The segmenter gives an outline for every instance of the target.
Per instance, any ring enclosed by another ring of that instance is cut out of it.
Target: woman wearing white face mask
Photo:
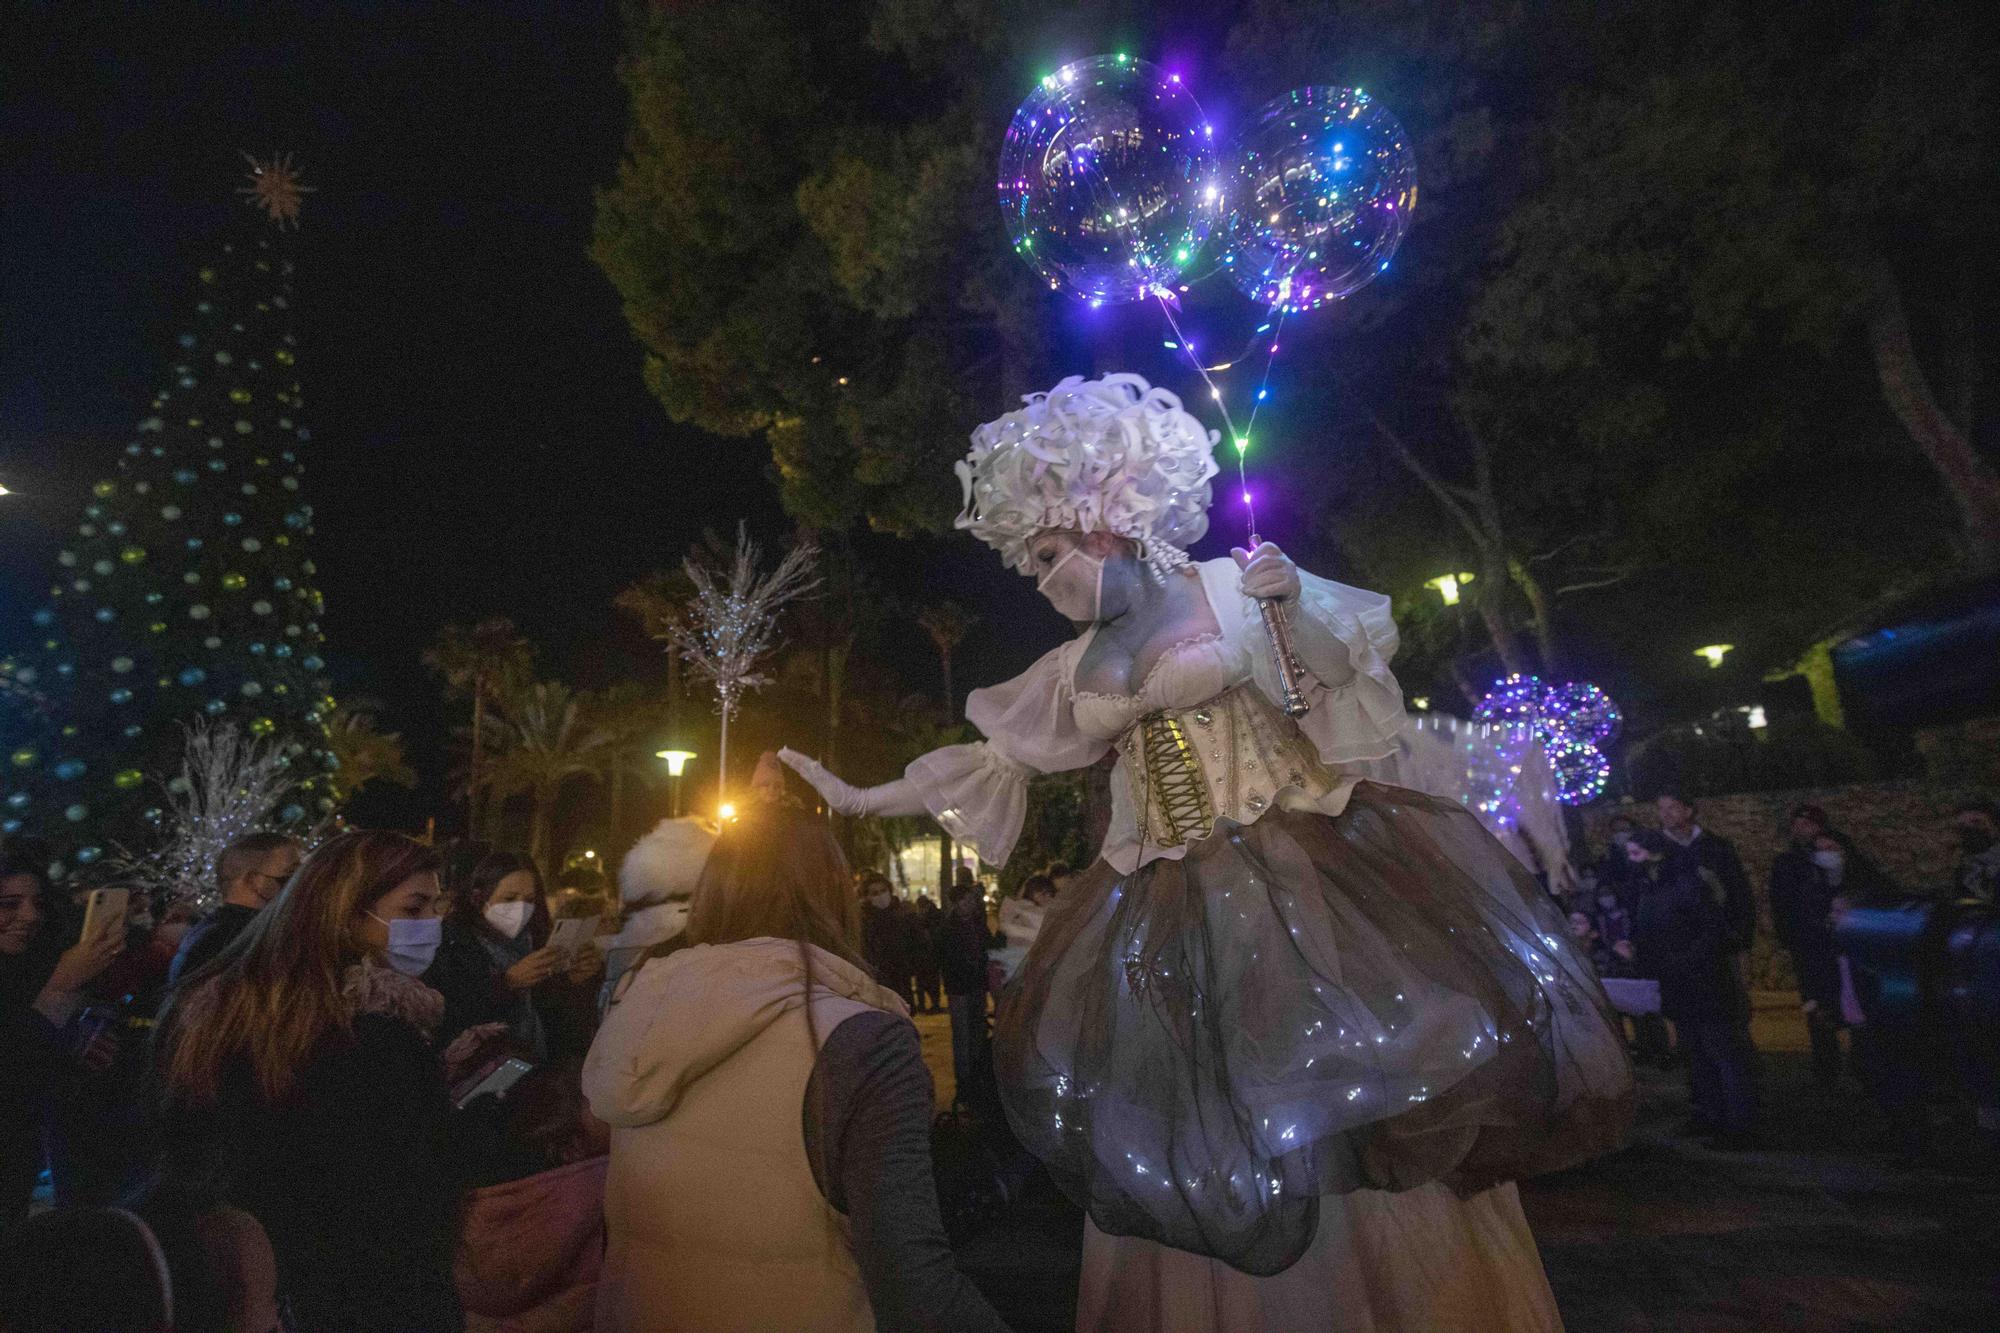
[[[480,1023],[505,1023],[510,1044],[537,1064],[548,1056],[546,1021],[537,1003],[537,990],[563,970],[565,960],[558,951],[545,947],[551,927],[540,873],[531,860],[514,853],[488,851],[482,855],[447,858],[447,867],[460,867],[443,886],[451,904],[445,915],[438,954],[422,979],[445,998],[445,1010],[439,1033],[446,1039]]]
[[[337,836],[314,851],[278,898],[162,1013],[154,1064],[161,1084],[168,1178],[210,1190],[259,1219],[273,1245],[282,1289],[301,1328],[421,1332],[464,1327],[451,1276],[458,1194],[450,1167],[448,1078],[482,1033],[476,1030],[440,1056],[431,1039],[443,1011],[443,999],[415,978],[430,964],[439,940],[437,856],[430,848],[398,833],[362,830]]]

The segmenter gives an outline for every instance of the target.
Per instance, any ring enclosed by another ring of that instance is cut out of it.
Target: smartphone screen
[[[487,1095],[502,1096],[535,1066],[520,1057],[508,1057],[476,1084],[456,1103],[461,1108],[478,1098]]]
[[[597,934],[600,918],[566,918],[555,921],[548,946],[571,954],[588,944]]]
[[[123,930],[128,910],[129,890],[122,888],[100,888],[91,891],[87,900],[86,913],[80,939],[87,940],[99,938],[104,933]]]

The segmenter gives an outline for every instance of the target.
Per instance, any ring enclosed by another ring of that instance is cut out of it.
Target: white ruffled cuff
[[[944,747],[922,755],[908,765],[905,773],[930,813],[953,838],[973,845],[982,861],[998,867],[1006,862],[1023,828],[1026,814],[1028,781],[1034,771],[983,742]]]

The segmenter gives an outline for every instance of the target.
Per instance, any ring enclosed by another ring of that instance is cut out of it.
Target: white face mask
[[[1097,622],[1101,613],[1105,561],[1086,554],[1079,545],[1072,547],[1039,576],[1036,588],[1062,616],[1074,622]],[[1080,569],[1054,588],[1059,571],[1078,557],[1095,566],[1094,578],[1087,586]]]
[[[1838,850],[1815,850],[1811,856],[1814,864],[1831,875],[1838,876],[1844,867],[1844,853]]]
[[[869,900],[872,906],[878,909],[888,908],[892,900],[892,894],[884,892],[872,895]]]
[[[488,904],[483,914],[485,919],[495,930],[508,939],[517,938],[532,914],[532,904],[524,899],[506,902]]]
[[[385,952],[390,966],[399,972],[412,977],[419,976],[428,969],[437,951],[441,938],[442,921],[435,917],[386,920],[370,911],[369,915],[387,928],[388,940]]]

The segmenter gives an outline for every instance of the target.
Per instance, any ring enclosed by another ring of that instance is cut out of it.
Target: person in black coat
[[[1715,1135],[1720,1146],[1743,1147],[1754,1143],[1757,1120],[1756,1061],[1749,1033],[1749,1002],[1734,962],[1734,936],[1725,905],[1725,891],[1717,876],[1685,855],[1670,855],[1670,845],[1661,834],[1645,829],[1634,836],[1631,855],[1644,874],[1634,922],[1635,963],[1639,974],[1659,981],[1661,1014],[1673,1023],[1688,1063],[1696,1132]]]
[[[863,956],[878,981],[904,998],[916,1010],[911,984],[915,969],[912,965],[910,939],[912,922],[895,899],[890,881],[878,872],[867,872],[861,876],[859,885]]]
[[[988,1084],[987,998],[988,994],[987,950],[993,939],[986,920],[983,887],[963,869],[952,889],[952,902],[939,931],[939,964],[950,1016],[955,1083],[954,1101],[962,1103],[976,1100]]]
[[[1842,1069],[1839,953],[1831,923],[1836,897],[1874,897],[1889,890],[1886,877],[1844,837],[1831,829],[1822,808],[1810,804],[1797,807],[1791,814],[1789,845],[1773,862],[1768,886],[1774,930],[1792,960],[1810,1038],[1814,1079],[1826,1087],[1836,1083]]]
[[[227,846],[217,859],[216,872],[222,901],[214,910],[188,928],[169,967],[167,981],[172,987],[219,954],[277,895],[302,862],[303,850],[298,840],[284,833],[256,832],[239,839]]]
[[[564,970],[566,959],[546,944],[552,927],[540,872],[531,860],[515,853],[480,849],[477,857],[447,856],[444,889],[449,901],[437,955],[421,980],[445,999],[438,1037],[447,1043],[468,1028],[498,1022],[506,1025],[509,1044],[538,1064],[549,1056],[548,1024],[537,992]]]
[[[42,1135],[79,1060],[88,1064],[100,1058],[93,1043],[75,1027],[91,982],[108,968],[125,946],[122,922],[63,948],[63,928],[52,915],[45,856],[10,848],[0,854],[0,1229],[26,1213],[43,1160]]]
[[[1661,828],[1675,856],[1690,857],[1722,887],[1722,915],[1732,955],[1736,955],[1736,973],[1744,985],[1748,985],[1748,958],[1751,940],[1756,938],[1756,893],[1750,889],[1750,875],[1744,874],[1744,861],[1736,853],[1736,845],[1718,833],[1708,833],[1694,818],[1694,801],[1673,792],[1657,800]]]
[[[1702,828],[1696,818],[1696,808],[1692,800],[1675,792],[1658,796],[1656,804],[1662,830],[1669,842],[1671,855],[1690,857],[1694,865],[1708,872],[1720,886],[1727,940],[1741,984],[1748,986],[1747,958],[1756,932],[1757,910],[1753,889],[1733,843]]]
[[[301,1328],[321,1333],[458,1333],[464,1322],[451,1276],[459,1196],[447,1079],[494,1031],[475,1028],[440,1057],[430,1037],[442,1017],[443,999],[415,979],[429,965],[439,940],[437,856],[431,849],[398,833],[359,831],[339,835],[316,849],[277,900],[204,972],[172,996],[162,1015],[155,1052],[169,1181],[206,1183],[211,1194],[253,1214],[269,1235],[282,1288]]]

